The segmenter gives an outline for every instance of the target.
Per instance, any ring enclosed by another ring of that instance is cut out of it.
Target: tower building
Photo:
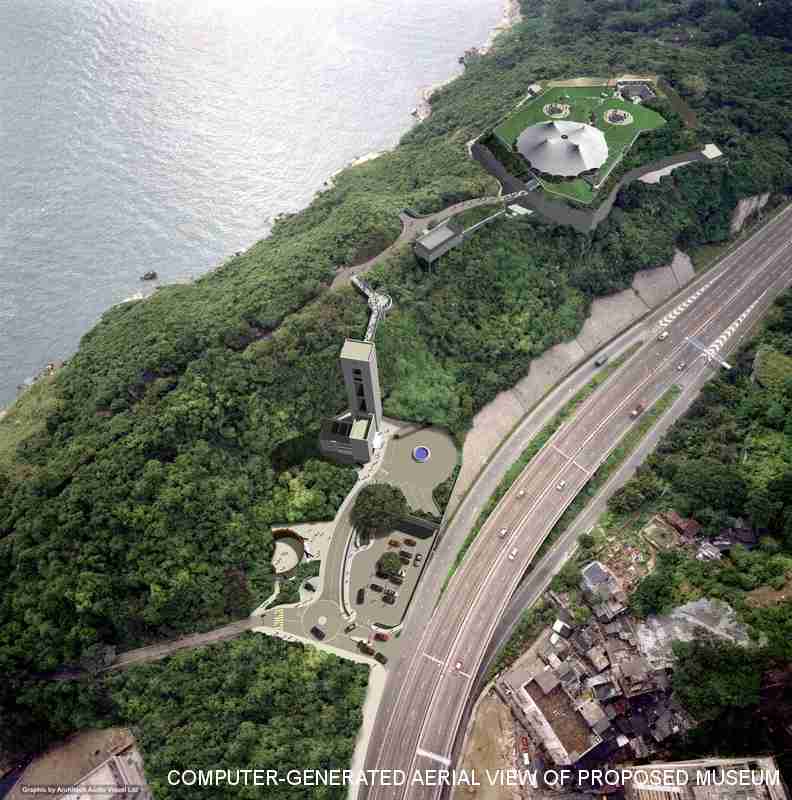
[[[367,463],[372,457],[375,441],[382,425],[382,406],[375,346],[373,342],[347,339],[341,350],[340,363],[348,399],[348,410],[337,416],[324,421],[320,436],[320,451],[327,457],[342,463]]]

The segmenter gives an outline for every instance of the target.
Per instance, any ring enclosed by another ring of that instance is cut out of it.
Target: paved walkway
[[[398,215],[402,225],[402,231],[396,240],[388,247],[377,255],[361,264],[339,269],[331,285],[331,290],[349,284],[352,276],[365,273],[381,260],[394,252],[403,245],[411,242],[418,238],[426,227],[433,222],[441,222],[460,212],[483,205],[498,203],[502,199],[498,196],[493,195],[484,197],[471,199],[460,202],[432,214],[420,217],[413,217],[403,211]]]

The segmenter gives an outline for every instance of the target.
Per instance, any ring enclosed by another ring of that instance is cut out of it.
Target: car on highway
[[[358,605],[363,604],[365,597],[365,588],[359,588],[357,592],[356,601]]]
[[[416,540],[409,538],[405,538],[404,543],[405,546],[412,547],[416,546],[417,543]]]
[[[384,665],[387,663],[388,659],[385,655],[377,651],[374,655],[375,660],[377,660],[380,664]]]
[[[384,642],[388,641],[390,637],[387,633],[381,632],[376,632],[374,636],[375,640]]]
[[[668,331],[664,331],[660,333],[658,337],[657,336],[658,341],[664,341],[669,336],[669,332]]]
[[[608,360],[609,356],[607,354],[603,354],[596,359],[594,363],[597,367],[603,366]]]
[[[559,491],[563,491],[563,490],[566,486],[566,482],[567,481],[563,480],[556,485],[556,489]]]
[[[316,639],[321,641],[325,638],[326,634],[322,629],[315,625],[311,627],[310,632]]]
[[[636,418],[643,412],[645,407],[643,403],[639,402],[630,412],[630,417],[634,419]]]
[[[508,529],[504,527],[504,528],[499,529],[498,534],[499,538],[505,538],[508,534]]]
[[[373,591],[378,592],[382,592],[384,588],[380,585],[376,583],[371,583],[369,588]]]
[[[518,553],[518,549],[517,548],[513,548],[509,553],[508,555],[508,559],[514,561]]]
[[[679,372],[683,371],[686,367],[687,365],[685,361],[681,361],[677,366],[677,371]]]

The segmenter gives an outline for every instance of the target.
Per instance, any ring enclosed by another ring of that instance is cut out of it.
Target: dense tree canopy
[[[355,527],[372,535],[386,533],[392,530],[397,522],[407,514],[410,510],[403,492],[398,487],[383,483],[375,483],[362,488],[355,499],[354,505],[352,509],[351,518]]]
[[[462,437],[477,410],[528,372],[531,359],[578,332],[594,296],[627,287],[636,270],[668,263],[675,247],[725,241],[736,198],[792,186],[792,56],[783,1],[713,0],[521,0],[526,19],[432,99],[433,116],[409,132],[397,149],[343,173],[302,212],[280,218],[269,237],[189,286],[165,287],[148,300],[122,304],[107,312],[60,373],[26,393],[0,426],[0,739],[8,747],[31,748],[86,721],[96,701],[93,687],[46,684],[38,676],[101,642],[122,647],[220,623],[246,612],[272,590],[270,524],[330,518],[355,482],[354,470],[319,461],[316,442],[321,419],[346,405],[336,359],[344,336],[361,337],[368,316],[364,301],[350,288],[329,292],[337,268],[359,263],[396,238],[402,207],[426,213],[465,198],[497,192],[497,184],[467,157],[465,143],[503,116],[536,80],[624,71],[661,74],[696,112],[698,140],[717,142],[728,159],[682,168],[656,186],[634,184],[621,193],[611,217],[591,235],[527,220],[500,220],[425,271],[405,250],[372,271],[372,283],[386,287],[396,305],[376,334],[386,410],[393,415],[446,425]],[[699,455],[734,465],[737,441],[729,428],[762,420],[761,430],[749,441],[748,457],[776,450],[788,423],[791,393],[767,401],[720,380],[716,385],[731,418]],[[770,468],[743,478],[752,516],[767,507],[767,524],[787,548],[792,522],[782,501],[790,478]],[[787,327],[767,343],[788,354],[791,335]],[[277,669],[279,654],[261,652],[262,669]],[[676,487],[671,462],[656,471],[663,482]],[[648,153],[669,144],[648,137],[637,145]],[[717,515],[722,497],[707,490],[705,498]],[[683,134],[682,128],[671,126],[661,136]]]

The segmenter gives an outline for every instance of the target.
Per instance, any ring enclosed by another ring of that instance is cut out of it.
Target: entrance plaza
[[[298,603],[259,609],[256,613],[261,619],[261,632],[291,640],[307,641],[342,655],[362,657],[358,644],[365,643],[389,660],[399,653],[398,629],[408,611],[411,599],[427,563],[439,525],[417,518],[404,519],[393,531],[369,541],[359,541],[352,526],[350,514],[357,492],[368,483],[387,483],[401,488],[412,510],[440,516],[432,494],[433,489],[451,476],[457,462],[457,449],[450,435],[441,428],[419,426],[386,419],[383,428],[385,432],[384,451],[360,471],[360,478],[333,522],[279,526],[304,537],[306,550],[322,558],[320,578],[311,580],[318,590]],[[410,553],[410,560],[404,559],[401,583],[377,575],[377,564],[382,555],[389,551]],[[421,462],[414,457],[415,448],[426,448],[429,456]],[[384,601],[385,589],[393,590],[394,603]],[[325,634],[321,641],[311,632],[315,626]],[[386,641],[374,640],[377,631],[388,636]],[[381,592],[371,589],[372,582],[383,588]],[[363,589],[362,603],[357,602],[359,589]],[[414,541],[414,545],[405,545],[405,538]]]

